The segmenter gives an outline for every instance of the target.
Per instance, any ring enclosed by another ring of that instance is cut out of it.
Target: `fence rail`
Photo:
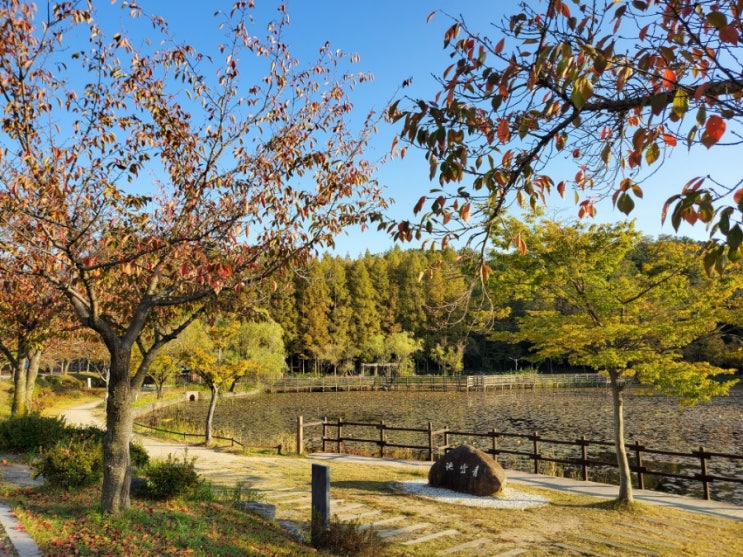
[[[456,376],[422,375],[392,377],[359,375],[349,376],[293,377],[284,377],[266,386],[270,392],[315,392],[365,390],[378,391],[471,391],[552,388],[599,387],[608,386],[608,379],[600,374],[587,373],[583,374],[523,374],[501,375],[470,375]]]
[[[423,428],[393,426],[382,421],[378,422],[331,421],[327,419],[306,423],[300,415],[297,419],[297,453],[304,452],[305,429],[321,427],[322,452],[333,450],[339,454],[350,445],[375,444],[378,456],[382,458],[392,450],[405,449],[414,451],[432,461],[439,455],[463,442],[474,444],[497,460],[503,455],[516,457],[516,468],[522,463],[531,461],[530,471],[536,474],[550,472],[549,465],[560,464],[577,469],[582,480],[588,481],[590,468],[618,468],[613,456],[614,443],[600,440],[589,440],[584,436],[575,440],[544,438],[537,431],[531,434],[500,432],[495,429],[483,432],[454,431],[446,427],[435,430],[431,421]],[[635,476],[638,489],[646,489],[646,477],[651,476],[659,478],[671,478],[702,483],[703,499],[711,500],[710,487],[711,482],[727,482],[743,485],[743,477],[712,471],[712,465],[727,461],[735,470],[743,469],[743,455],[707,451],[704,447],[686,452],[653,449],[646,447],[638,441],[626,444],[631,471]],[[692,473],[664,470],[663,464],[652,458],[658,456],[671,457],[677,465],[680,459],[685,461],[686,468],[695,469]],[[389,437],[396,432],[412,433],[413,441],[400,442]],[[562,451],[554,451],[555,447],[565,447]],[[601,461],[601,452],[608,457]],[[593,454],[588,453],[593,446]]]
[[[133,425],[147,430],[178,437],[182,437],[185,441],[187,437],[195,437],[203,439],[206,436],[202,433],[200,434],[183,432],[168,430],[148,425],[135,422]],[[212,436],[212,439],[225,441],[230,443],[232,446],[237,445],[244,449],[245,447],[242,443],[231,437],[216,436]]]

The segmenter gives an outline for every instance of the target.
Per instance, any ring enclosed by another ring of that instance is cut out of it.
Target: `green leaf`
[[[688,95],[685,91],[681,89],[677,89],[673,101],[672,112],[678,116],[682,116],[688,111],[689,107],[689,100]]]
[[[646,162],[650,165],[657,161],[660,156],[660,151],[659,147],[657,143],[652,143],[647,149],[645,154]]]
[[[593,94],[593,85],[589,79],[585,76],[580,76],[575,82],[571,96],[571,100],[577,109],[581,109]]]
[[[616,208],[626,215],[629,215],[635,207],[635,203],[630,195],[626,193],[622,193],[618,198],[616,204]]]
[[[722,13],[718,11],[713,11],[707,15],[706,20],[707,24],[717,29],[721,29],[727,25],[727,17]]]

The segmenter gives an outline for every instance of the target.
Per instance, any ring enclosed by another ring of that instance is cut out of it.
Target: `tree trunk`
[[[41,350],[37,349],[30,351],[26,370],[26,385],[25,396],[26,400],[25,405],[27,411],[33,407],[32,404],[36,381],[40,367],[42,352]]]
[[[130,508],[130,491],[131,473],[129,448],[133,424],[132,406],[133,402],[133,394],[129,370],[131,350],[122,349],[116,354],[112,354],[109,380],[107,387],[106,414],[106,431],[103,446],[103,485],[101,497],[101,505],[103,512],[114,515]]]
[[[213,436],[212,434],[213,422],[213,418],[217,402],[217,398],[219,387],[214,383],[210,384],[211,394],[211,398],[209,408],[207,414],[205,428],[205,445],[209,446],[212,441]]]
[[[618,501],[625,503],[631,503],[634,501],[633,494],[631,473],[628,459],[625,447],[624,438],[623,399],[623,387],[619,382],[619,374],[615,372],[610,372],[610,381],[613,403],[614,433],[615,446],[619,475],[619,488]]]
[[[11,417],[20,417],[26,415],[28,409],[26,405],[27,401],[26,391],[27,389],[26,358],[14,360],[13,373],[14,388],[11,409]]]

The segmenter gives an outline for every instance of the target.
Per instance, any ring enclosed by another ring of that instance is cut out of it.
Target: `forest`
[[[487,260],[493,273],[486,284],[476,278],[476,254],[466,249],[427,250],[394,248],[381,255],[366,254],[356,258],[326,253],[284,275],[282,280],[236,298],[219,313],[207,316],[185,331],[153,363],[150,376],[160,385],[191,369],[202,377],[211,367],[226,365],[229,354],[236,363],[226,373],[232,381],[245,375],[254,381],[284,373],[307,374],[345,374],[372,373],[369,364],[383,365],[379,373],[409,374],[510,373],[526,370],[548,373],[593,370],[591,361],[570,356],[577,343],[581,315],[588,316],[587,329],[592,341],[602,337],[591,313],[604,312],[603,322],[619,317],[655,352],[675,355],[689,362],[699,362],[739,370],[742,363],[740,279],[730,273],[712,282],[703,271],[700,259],[694,256],[701,246],[692,240],[674,237],[644,238],[629,224],[602,225],[570,224],[534,219],[524,224],[513,218],[501,231],[504,238],[517,233],[529,238],[530,250],[525,254],[510,248],[507,239],[494,247]],[[77,330],[49,339],[42,366],[59,371],[73,369],[106,370],[105,347]],[[627,344],[630,332],[616,328],[606,333]],[[582,290],[571,295],[562,287],[580,283]],[[553,338],[557,343],[545,351],[546,338]],[[560,326],[563,335],[553,334]]]

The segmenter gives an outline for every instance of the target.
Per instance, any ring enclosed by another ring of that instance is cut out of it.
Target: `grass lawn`
[[[104,515],[98,512],[99,492],[96,488],[77,493],[43,490],[6,494],[5,501],[10,502],[16,514],[47,557],[76,555],[113,556],[191,555],[196,556],[284,555],[289,556],[314,555],[316,551],[292,539],[276,524],[221,503],[192,501],[157,502],[134,500],[131,509],[116,517]]]

